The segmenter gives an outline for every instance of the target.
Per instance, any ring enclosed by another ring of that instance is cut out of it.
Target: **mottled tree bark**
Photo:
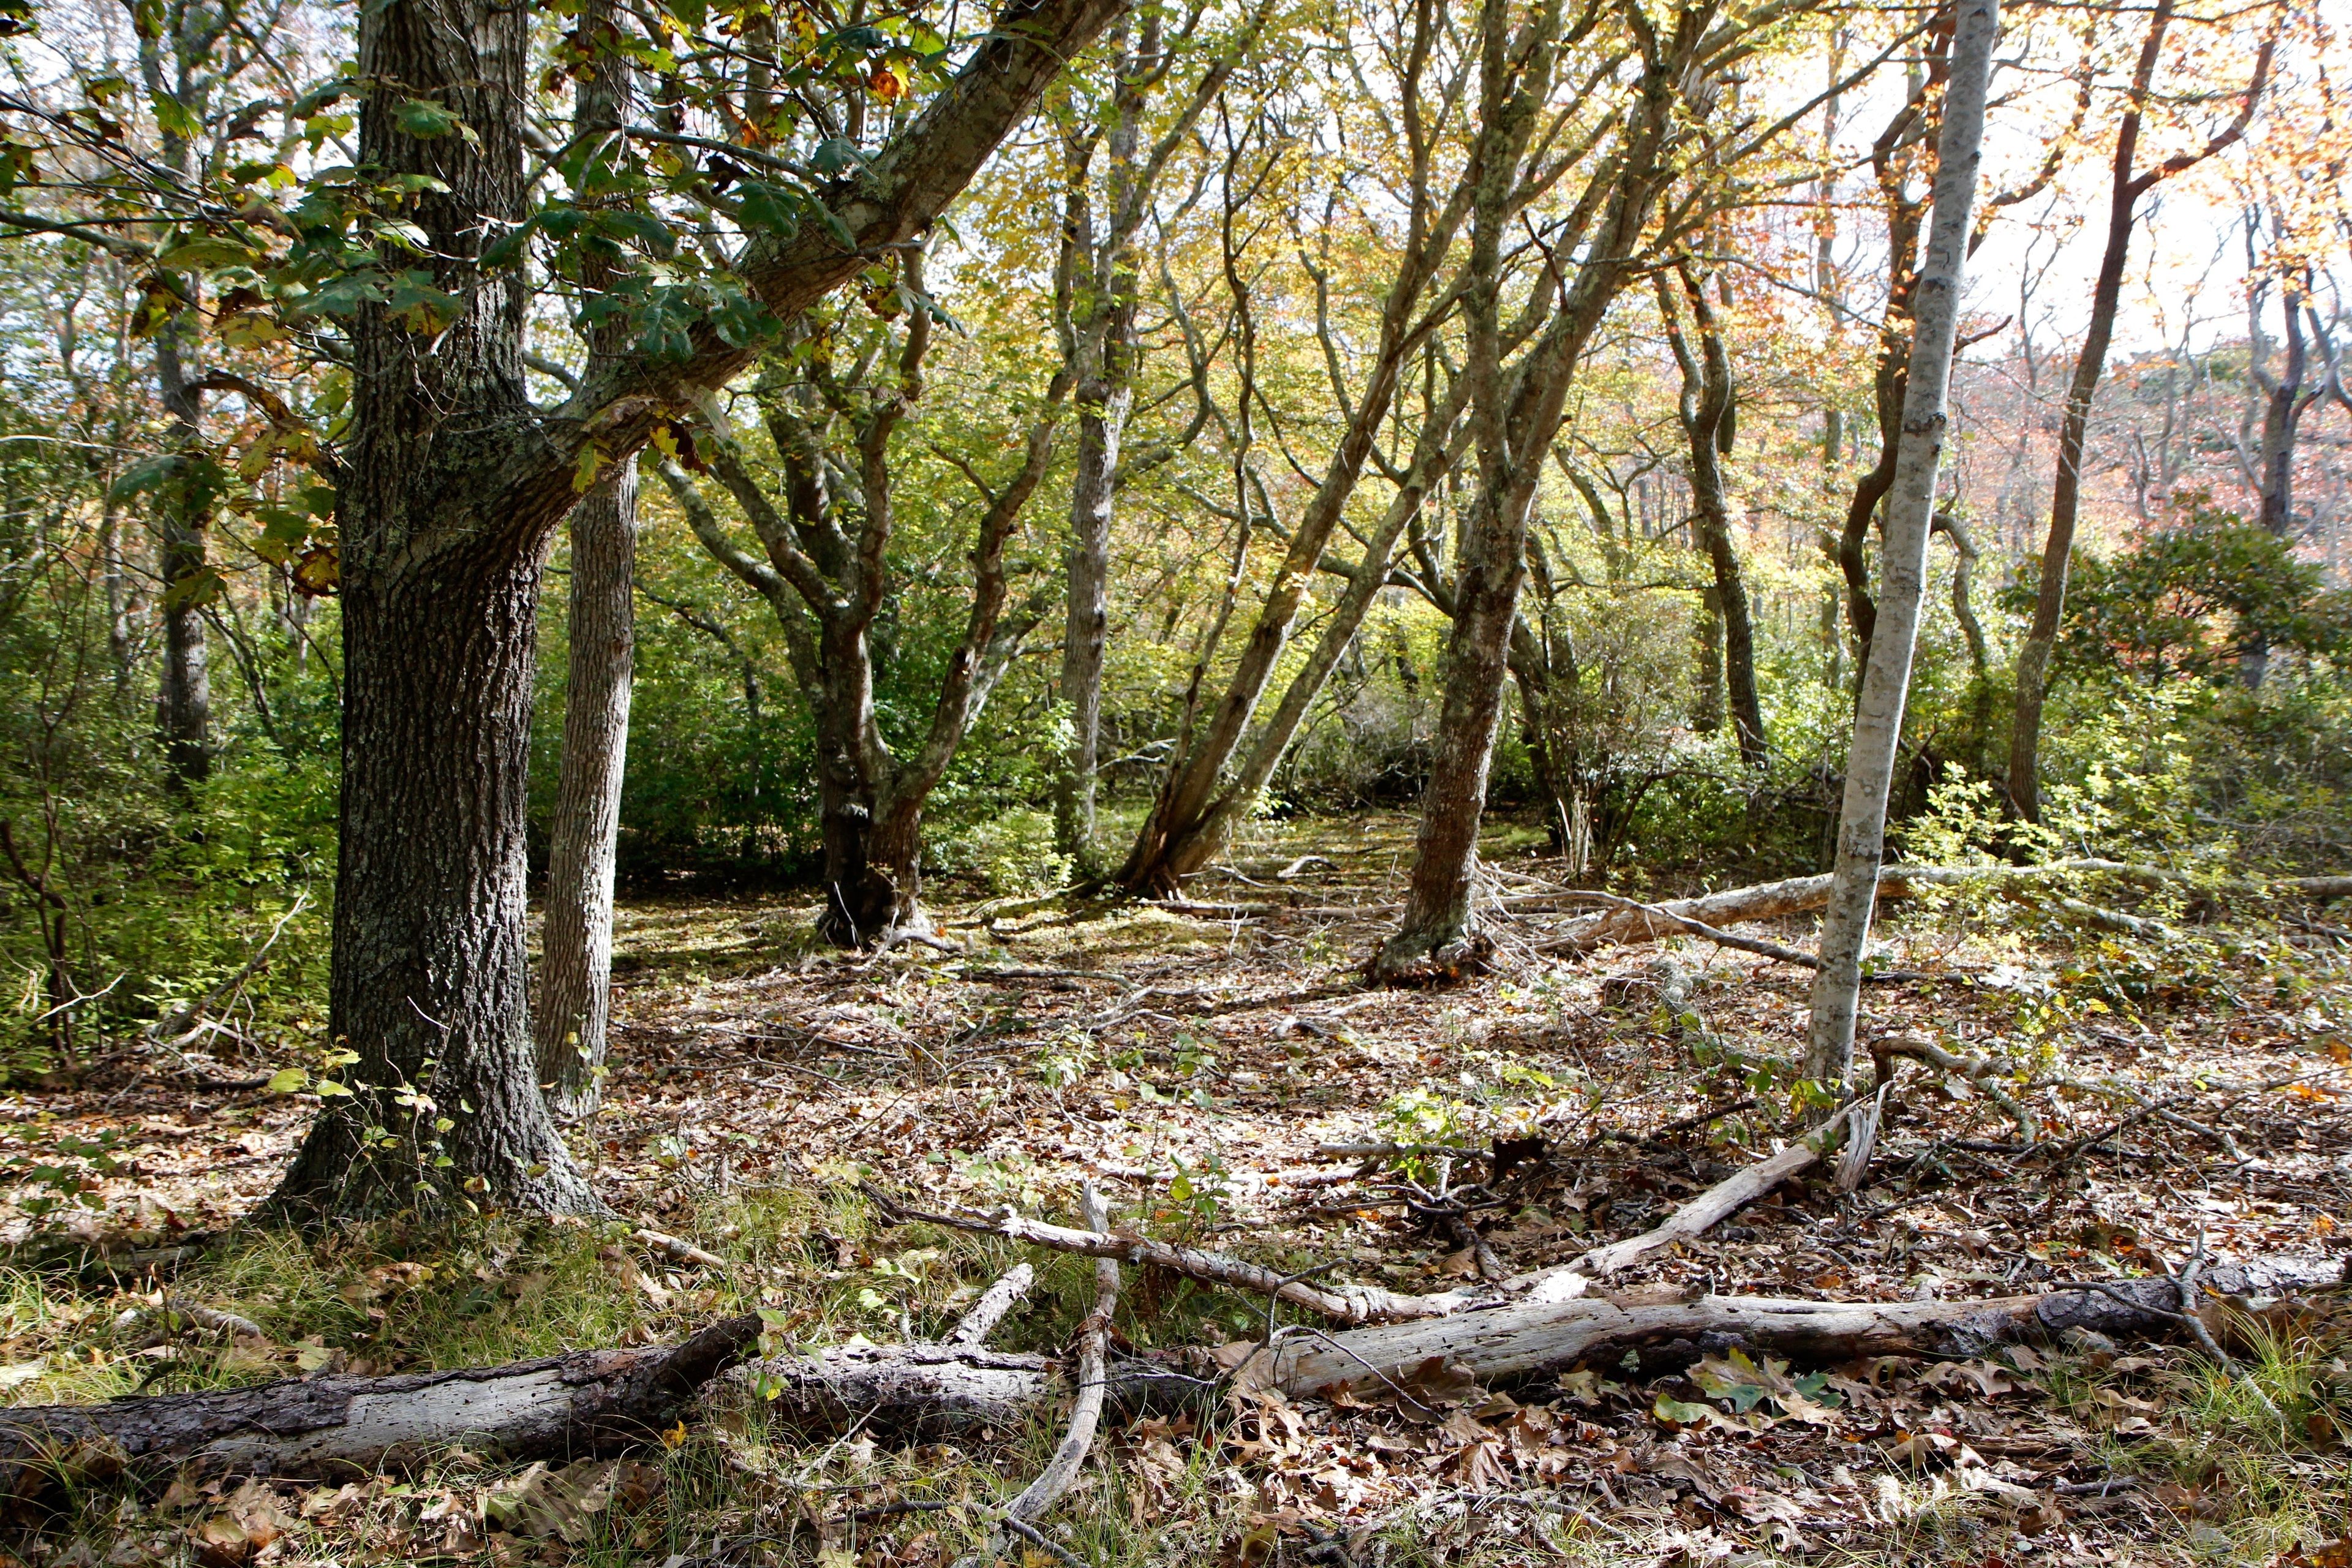
[[[1841,1086],[1850,1074],[1860,973],[1883,857],[1887,798],[1900,737],[1921,602],[1937,472],[1947,423],[1947,390],[1975,199],[1991,56],[1999,30],[1998,0],[1959,0],[1937,148],[1933,212],[1925,257],[1912,293],[1913,337],[1906,373],[1901,438],[1888,499],[1876,618],[1848,755],[1832,889],[1822,929],[1806,1066],[1808,1078]]]
[[[1679,415],[1686,440],[1696,531],[1713,573],[1708,651],[1717,668],[1706,687],[1711,693],[1726,688],[1742,763],[1749,768],[1763,768],[1769,757],[1756,677],[1752,616],[1737,546],[1731,535],[1728,488],[1721,459],[1731,447],[1734,386],[1729,361],[1703,279],[1686,268],[1681,272],[1682,294],[1696,326],[1699,352],[1694,355],[1679,324],[1679,313],[1664,278],[1659,280],[1661,306],[1683,379]]]
[[[1547,79],[1549,67],[1513,71],[1500,0],[1489,0],[1481,16],[1481,140],[1465,298],[1471,426],[1479,461],[1478,488],[1462,530],[1441,713],[1417,836],[1414,865],[1399,929],[1375,953],[1370,969],[1378,980],[1406,982],[1454,976],[1482,957],[1469,907],[1476,847],[1525,563],[1528,517],[1582,350],[1633,269],[1657,188],[1672,88],[1699,47],[1692,13],[1678,16],[1673,37],[1653,41],[1616,157],[1588,196],[1606,191],[1601,216],[1555,318],[1507,374],[1501,361],[1499,252],[1524,131],[1509,92]]]
[[[533,1018],[539,1078],[554,1114],[568,1121],[593,1110],[600,1100],[608,1038],[615,864],[634,674],[634,567],[637,526],[637,472],[631,463],[623,465],[583,499],[572,519],[569,648],[562,742],[543,918],[539,1005]]]
[[[200,454],[200,395],[192,389],[182,351],[187,328],[176,320],[156,336],[155,359],[159,387],[184,467],[159,488],[157,565],[164,590],[158,607],[163,629],[163,661],[158,686],[157,734],[163,751],[166,784],[177,795],[209,776],[210,760],[208,650],[203,612],[202,577],[207,564],[208,500],[190,468]]]

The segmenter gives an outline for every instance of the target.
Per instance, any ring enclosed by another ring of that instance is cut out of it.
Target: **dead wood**
[[[1904,1035],[1885,1037],[1872,1043],[1869,1047],[1880,1083],[1892,1084],[1894,1072],[1889,1063],[1895,1058],[1919,1061],[1938,1070],[1959,1078],[1997,1104],[2017,1125],[2029,1143],[2040,1140],[2040,1120],[1998,1083],[1999,1069],[1989,1057],[1981,1053],[1963,1059],[1918,1035]]]
[[[1869,1355],[1979,1356],[2003,1343],[2053,1341],[2075,1329],[2117,1340],[2147,1338],[2180,1326],[2178,1280],[2159,1278],[2064,1286],[2035,1294],[1944,1302],[1837,1302],[1747,1297],[1599,1294],[1345,1331],[1282,1329],[1268,1346],[1249,1350],[1234,1375],[1238,1382],[1300,1397],[1350,1384],[1361,1393],[1406,1383],[1434,1357],[1487,1383],[1529,1380],[1590,1364],[1616,1366],[1631,1352],[1646,1373],[1665,1372],[1735,1344],[1824,1365]],[[833,1348],[761,1363],[775,1396],[767,1407],[780,1418],[813,1430],[870,1429],[900,1437],[1006,1434],[1059,1396],[1055,1363],[1048,1358],[936,1345]],[[1112,1363],[1106,1375],[1107,1405],[1125,1415],[1205,1401],[1222,1385],[1180,1354]],[[2213,1267],[2203,1278],[2212,1291],[2231,1300],[2276,1298],[2342,1284],[2343,1266],[2332,1258],[2281,1258]]]
[[[125,1472],[144,1482],[187,1465],[203,1473],[310,1477],[366,1474],[411,1465],[456,1447],[506,1459],[561,1459],[607,1452],[645,1440],[675,1424],[708,1379],[750,1352],[760,1336],[760,1320],[749,1315],[709,1326],[677,1346],[588,1351],[504,1366],[375,1377],[331,1375],[187,1394],[122,1398],[98,1405],[30,1407],[0,1411],[0,1485],[25,1496],[62,1477],[97,1479]]]
[[[1462,1289],[1421,1295],[1356,1284],[1321,1284],[1225,1254],[1128,1234],[1082,1230],[1022,1216],[1005,1205],[985,1215],[915,1210],[871,1182],[864,1189],[893,1223],[929,1223],[1072,1253],[1166,1269],[1187,1278],[1305,1308],[1335,1321],[1352,1324],[1390,1323],[1444,1318],[1510,1303],[1551,1303],[1580,1296],[1591,1281],[1619,1274],[1653,1253],[1692,1239],[1823,1159],[1842,1141],[1853,1111],[1851,1108],[1785,1149],[1702,1192],[1650,1231],[1591,1248],[1570,1262]]]
[[[1532,1377],[1636,1353],[1645,1370],[1683,1364],[1711,1349],[1737,1344],[1822,1363],[1870,1355],[1976,1356],[2003,1343],[2054,1337],[2073,1327],[2116,1337],[2143,1337],[2173,1325],[2179,1299],[2176,1281],[2163,1278],[1987,1300],[1944,1302],[1845,1303],[1706,1295],[1695,1300],[1589,1296],[1566,1302],[1511,1306],[1456,1318],[1282,1339],[1244,1363],[1236,1377],[1298,1395],[1410,1373],[1434,1357],[1455,1363],[1482,1381]],[[2206,1277],[2212,1289],[2226,1296],[2270,1297],[2340,1283],[2343,1265],[2332,1259],[2281,1259],[2215,1268]]]
[[[1586,952],[1609,944],[1652,941],[1703,924],[1719,937],[1729,925],[1819,910],[1827,903],[1831,878],[1825,875],[1792,879],[1657,904],[1612,909],[1563,924],[1537,951]],[[1881,872],[1877,892],[1880,900],[1913,897],[1921,889],[1981,884],[2006,896],[2024,896],[2035,882],[2065,874],[2097,873],[2129,875],[2144,880],[2167,880],[2174,875],[2158,869],[2096,859],[2078,859],[2028,866],[1937,867],[1889,866]],[[2057,902],[2080,920],[2140,934],[2161,932],[2158,924],[2063,898]]]
[[[1119,1264],[1108,1257],[1097,1263],[1097,1300],[1093,1310],[1081,1324],[1076,1337],[1076,1385],[1066,1434],[1040,1474],[1007,1505],[982,1548],[961,1560],[958,1568],[971,1568],[999,1556],[1003,1531],[1037,1542],[1035,1525],[1074,1485],[1088,1454],[1105,1403],[1107,1358],[1111,1321],[1120,1288]],[[1091,1180],[1084,1185],[1082,1209],[1089,1232],[1108,1233],[1108,1211]]]
[[[1010,1310],[1025,1296],[1034,1283],[1034,1274],[1031,1265],[1023,1262],[1005,1273],[990,1286],[940,1341],[946,1345],[982,1345]]]

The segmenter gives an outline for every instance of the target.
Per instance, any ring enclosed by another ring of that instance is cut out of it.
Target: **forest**
[[[2352,1565],[2352,16],[2292,0],[0,0],[0,1568],[438,1563],[851,1568],[1100,1565]]]

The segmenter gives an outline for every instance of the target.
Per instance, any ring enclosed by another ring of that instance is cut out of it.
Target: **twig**
[[[641,1227],[633,1232],[634,1238],[655,1251],[678,1262],[704,1268],[724,1268],[727,1262],[724,1258],[677,1237]]]

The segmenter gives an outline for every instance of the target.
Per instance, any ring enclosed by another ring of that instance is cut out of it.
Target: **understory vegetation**
[[[995,1565],[2352,1568],[2352,110],[2344,21],[2315,0],[1860,5],[1848,0],[0,0],[0,1567],[992,1568]]]

